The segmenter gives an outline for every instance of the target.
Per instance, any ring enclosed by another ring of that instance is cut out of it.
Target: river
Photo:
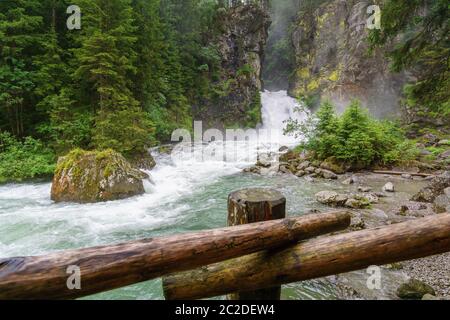
[[[217,150],[225,150],[226,158],[200,161],[182,150],[173,155],[154,153],[157,165],[151,172],[153,183],[146,183],[146,194],[126,200],[94,204],[55,204],[50,199],[50,183],[9,184],[0,186],[0,258],[19,256],[38,255],[60,250],[116,243],[143,238],[180,233],[226,226],[228,194],[237,189],[248,187],[272,187],[278,189],[288,198],[288,215],[295,216],[317,207],[313,194],[326,188],[339,188],[336,182],[325,181],[313,184],[295,177],[275,175],[269,178],[255,175],[242,173],[243,169],[254,164],[254,157],[259,150],[276,150],[282,145],[292,145],[296,142],[294,138],[284,136],[280,133],[285,121],[291,116],[301,120],[302,116],[294,112],[298,104],[283,91],[262,93],[263,129],[278,130],[279,135],[272,135],[271,141],[238,143],[224,147],[219,141],[207,145],[201,144],[194,146],[206,151]],[[316,280],[283,286],[282,299],[329,299],[336,298],[336,291],[333,285],[325,280]],[[163,299],[160,279],[85,298],[88,299]]]

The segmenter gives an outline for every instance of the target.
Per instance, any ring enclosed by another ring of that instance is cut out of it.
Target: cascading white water
[[[270,130],[277,132],[276,136],[277,138],[275,142],[289,146],[295,145],[299,141],[291,136],[284,135],[284,130],[286,127],[286,120],[291,119],[296,120],[300,122],[305,119],[306,115],[302,112],[299,112],[300,108],[300,105],[297,100],[289,96],[286,91],[282,91],[274,92],[266,91],[262,93],[262,109],[263,129]]]
[[[203,153],[213,153],[223,149],[224,157],[202,160],[189,156],[181,150],[172,157],[168,155],[155,155],[158,165],[151,173],[153,184],[146,183],[146,194],[142,196],[120,201],[85,205],[73,204],[54,204],[50,199],[50,184],[13,184],[0,186],[0,256],[39,254],[53,250],[115,242],[145,234],[153,229],[170,224],[177,224],[194,206],[191,202],[179,200],[187,197],[223,177],[239,173],[244,168],[254,164],[257,152],[277,148],[281,145],[291,145],[296,141],[289,137],[283,137],[281,133],[284,127],[284,121],[291,117],[297,117],[293,112],[298,103],[284,91],[262,93],[263,115],[263,124],[261,129],[279,132],[279,141],[253,141],[230,143],[217,141],[208,145],[200,144],[193,148],[202,148]]]
[[[301,121],[304,116],[294,111],[300,106],[296,99],[289,96],[286,91],[282,91],[274,92],[266,91],[261,94],[262,100],[262,108],[263,128],[270,129],[284,129],[285,125],[285,121],[290,118],[295,119]]]
[[[180,198],[185,197],[202,187],[212,183],[221,177],[239,173],[242,169],[255,163],[256,155],[260,151],[276,148],[283,144],[293,144],[293,139],[280,135],[280,141],[263,142],[257,141],[230,143],[214,142],[206,146],[202,144],[193,148],[202,148],[202,153],[209,153],[223,149],[224,157],[200,161],[180,151],[178,156],[156,155],[158,165],[151,173],[154,184],[146,183],[147,193],[143,196],[121,201],[86,205],[70,204],[53,204],[49,197],[51,184],[13,184],[0,186],[0,256],[35,254],[57,249],[117,241],[117,231],[125,236],[129,233],[134,234],[144,229],[149,230],[168,223],[176,223],[179,216],[191,209],[192,205],[188,203],[175,204]],[[294,109],[297,105],[296,100],[288,97],[286,92],[263,92],[262,97],[263,129],[271,129],[281,134],[284,125],[283,121],[294,115]],[[171,210],[160,210],[170,206]]]

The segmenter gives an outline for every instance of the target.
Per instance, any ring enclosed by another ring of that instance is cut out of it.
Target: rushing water
[[[126,200],[94,204],[55,204],[50,199],[50,183],[11,184],[0,186],[0,258],[15,256],[37,255],[60,250],[115,243],[155,236],[179,233],[226,226],[227,198],[228,194],[237,189],[248,187],[273,187],[284,193],[288,200],[288,215],[297,215],[317,206],[312,195],[326,186],[336,188],[332,181],[310,186],[306,181],[295,177],[275,176],[270,178],[242,173],[242,169],[254,164],[254,157],[259,150],[275,149],[295,142],[292,138],[272,134],[272,140],[261,143],[240,141],[233,144],[226,144],[217,141],[208,145],[200,144],[195,146],[192,154],[182,150],[176,150],[174,156],[162,154],[154,154],[158,165],[151,173],[153,183],[146,183],[146,194]],[[301,116],[293,113],[298,102],[288,96],[284,90],[279,92],[264,92],[262,96],[263,108],[263,129],[274,129],[281,133],[283,122],[291,116],[301,120]],[[318,299],[335,297],[334,287],[325,281],[318,280],[285,286],[283,290],[283,297],[287,299]],[[90,297],[96,299],[162,299],[161,280],[155,280]],[[216,153],[218,149],[226,155],[223,159],[217,158],[200,161],[191,155],[200,150],[204,153]],[[277,136],[278,141],[273,140]]]

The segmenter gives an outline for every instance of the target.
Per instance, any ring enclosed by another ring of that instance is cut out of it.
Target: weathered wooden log
[[[273,248],[317,235],[347,228],[350,223],[350,215],[343,211],[324,214],[311,215],[295,218],[253,224],[180,235],[135,241],[123,244],[67,251],[38,257],[23,257],[0,259],[0,299],[64,299],[81,297],[145,281],[175,272],[187,270],[208,264],[240,256],[268,248]],[[69,267],[78,266],[81,272],[81,289],[68,290],[67,281],[71,275],[67,273]]]
[[[372,172],[376,174],[397,175],[399,175],[399,176],[408,174],[412,176],[427,177],[434,176],[433,174],[419,173],[407,172],[389,171],[376,170]]]
[[[362,269],[372,265],[381,265],[433,255],[450,251],[450,214],[443,214],[379,228],[312,239],[282,250],[276,253],[260,252],[236,259],[211,265],[195,271],[176,274],[165,278],[163,284],[164,292],[166,299],[197,299],[223,295],[234,291],[252,290],[332,275]]]
[[[238,190],[230,194],[228,198],[228,226],[233,226],[252,223],[286,218],[286,199],[278,190],[255,188]],[[228,295],[228,300],[280,300],[281,296],[281,286],[277,286],[270,288],[266,288],[254,291],[250,291],[234,293]]]

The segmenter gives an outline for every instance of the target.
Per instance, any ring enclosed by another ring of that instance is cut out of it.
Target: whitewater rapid
[[[126,200],[93,204],[55,204],[50,199],[51,183],[11,184],[0,186],[0,257],[19,255],[36,255],[51,251],[110,243],[143,237],[156,230],[181,223],[197,207],[212,205],[215,199],[201,199],[202,203],[196,203],[196,197],[186,201],[193,194],[215,183],[221,178],[239,173],[245,168],[254,164],[258,152],[269,150],[277,150],[282,145],[292,146],[296,142],[294,138],[283,136],[284,121],[292,117],[301,120],[303,116],[294,112],[298,105],[296,100],[288,96],[286,91],[262,93],[262,106],[263,123],[260,129],[273,130],[271,141],[249,141],[232,144],[221,141],[197,145],[193,148],[202,148],[202,152],[214,150],[224,150],[225,158],[202,161],[176,150],[174,155],[154,154],[158,165],[150,172],[153,183],[145,182],[146,194]]]

